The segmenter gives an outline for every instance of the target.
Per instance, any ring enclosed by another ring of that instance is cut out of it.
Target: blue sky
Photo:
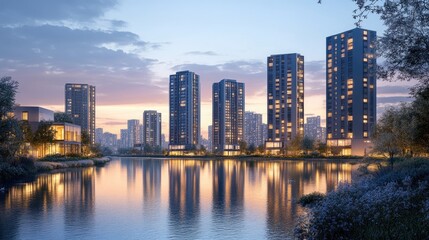
[[[0,11],[0,32],[3,36],[0,41],[0,74],[11,76],[20,83],[17,103],[24,105],[38,105],[60,111],[64,109],[64,83],[69,82],[89,83],[97,87],[97,127],[102,127],[107,131],[118,133],[120,128],[126,128],[126,119],[141,119],[143,111],[151,109],[162,111],[163,117],[163,130],[168,136],[168,76],[178,70],[191,70],[200,75],[202,90],[202,133],[206,136],[208,126],[211,122],[211,84],[227,77],[246,83],[246,109],[263,113],[265,123],[266,101],[266,57],[272,54],[299,52],[305,56],[305,112],[307,116],[314,114],[324,117],[325,61],[325,37],[356,27],[352,15],[355,6],[352,1],[326,0],[318,5],[316,0],[262,1],[251,0],[245,1],[185,1],[91,0],[63,0],[16,0],[3,2]],[[407,96],[409,83],[395,83],[379,82],[379,109],[403,101],[408,101]],[[362,27],[377,31],[380,36],[385,28],[375,15],[363,22]]]

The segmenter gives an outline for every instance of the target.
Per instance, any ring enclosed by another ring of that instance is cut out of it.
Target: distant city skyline
[[[220,79],[229,78],[246,83],[246,110],[263,114],[262,122],[266,123],[266,55],[299,52],[306,57],[305,115],[320,115],[324,126],[325,114],[325,37],[355,27],[352,12],[356,7],[352,1],[324,1],[322,5],[314,1],[273,1],[269,4],[257,1],[235,2],[228,1],[204,2],[193,0],[182,2],[138,2],[130,0],[118,1],[99,1],[95,3],[79,0],[75,2],[61,1],[53,3],[41,1],[28,1],[25,9],[19,1],[6,1],[0,10],[0,32],[4,37],[0,46],[0,72],[6,76],[11,76],[20,83],[16,101],[20,105],[36,105],[63,112],[63,87],[65,83],[86,83],[97,87],[96,127],[119,135],[121,129],[126,128],[127,119],[140,119],[144,109],[154,109],[168,116],[168,77],[170,73],[185,70],[197,72],[201,78],[201,127],[203,136],[207,137],[207,126],[211,124],[211,85]],[[393,83],[381,82],[378,86],[378,115],[382,112],[383,107],[405,101],[410,101],[407,88],[414,84],[406,82]],[[363,22],[362,28],[376,30],[380,36],[385,28],[378,19],[372,15]],[[162,124],[163,132],[168,135],[168,118],[164,117]],[[312,16],[312,20],[302,18],[304,13]],[[185,10],[194,13],[185,16],[181,13]],[[224,17],[219,19],[220,10]],[[183,29],[190,30],[185,35]],[[296,19],[302,19],[298,25]]]

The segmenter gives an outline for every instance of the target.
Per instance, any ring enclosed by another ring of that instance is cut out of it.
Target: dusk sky
[[[181,70],[190,70],[200,75],[201,91],[202,135],[207,138],[207,126],[211,124],[211,85],[225,78],[235,79],[246,84],[246,111],[254,111],[263,114],[263,122],[266,122],[266,57],[272,54],[299,53],[305,56],[305,116],[320,115],[325,119],[325,37],[355,28],[352,13],[356,6],[351,0],[324,0],[322,4],[317,4],[317,0],[230,1],[225,0],[209,1],[186,0],[182,1],[96,0],[15,0],[0,2],[0,72],[2,76],[10,76],[20,84],[16,102],[22,105],[41,106],[57,111],[64,111],[64,83],[86,83],[96,86],[96,127],[115,133],[126,126],[127,119],[142,119],[143,110],[157,110],[162,112],[164,134],[168,135],[168,87],[169,75]],[[378,81],[378,114],[386,106],[409,100],[408,87],[413,84],[405,82],[384,82]],[[384,28],[380,20],[374,15],[363,22],[362,27],[377,31],[377,35],[382,35]]]

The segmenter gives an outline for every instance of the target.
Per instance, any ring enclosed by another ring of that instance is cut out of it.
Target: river
[[[340,182],[350,182],[357,166],[347,162],[331,161],[293,160],[215,160],[136,158],[114,158],[108,165],[101,167],[84,168],[40,175],[32,182],[14,185],[5,192],[0,192],[0,239],[202,239],[292,239],[294,226],[303,209],[295,201],[305,194],[317,191],[323,193],[334,190]]]

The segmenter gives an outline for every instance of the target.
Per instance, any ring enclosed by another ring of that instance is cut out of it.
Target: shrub
[[[321,200],[309,205],[309,214],[305,224],[300,223],[295,231],[301,239],[305,233],[305,238],[314,239],[426,239],[429,234],[429,165],[429,161],[425,159],[418,159],[400,162],[394,167],[385,167],[375,173],[372,177],[353,184],[340,184],[337,190],[329,193]]]
[[[318,192],[315,192],[308,194],[301,197],[299,201],[299,203],[303,206],[311,205],[319,202],[325,198],[325,194],[323,194]]]

